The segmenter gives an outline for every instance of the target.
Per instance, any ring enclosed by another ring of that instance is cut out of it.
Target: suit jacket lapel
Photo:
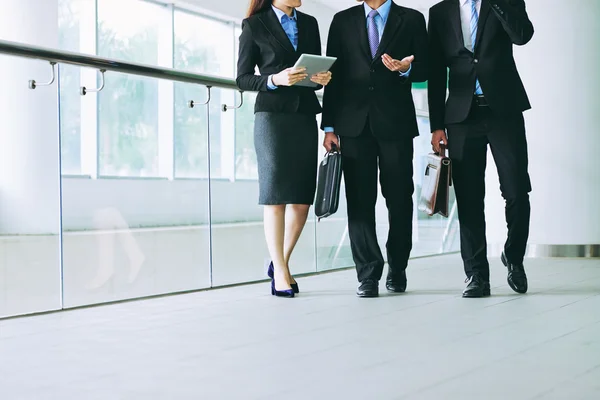
[[[358,44],[363,55],[369,59],[371,59],[371,54],[368,39],[368,35],[366,25],[367,24],[364,10],[364,6],[362,5],[355,7],[355,13],[354,20],[355,30],[358,34]]]
[[[373,60],[374,62],[380,59],[383,54],[384,54],[386,49],[394,39],[402,24],[403,20],[401,16],[404,12],[402,8],[393,3],[389,14],[388,19],[386,23],[381,41],[379,45],[378,50]]]
[[[487,18],[488,18],[491,8],[488,1],[482,1],[479,18],[476,39],[475,48],[476,51],[479,47],[483,32],[485,28]]]
[[[462,25],[460,11],[460,0],[453,0],[448,3],[448,13],[451,25],[458,41],[463,48],[465,46],[463,34],[462,29]]]
[[[303,53],[306,48],[310,45],[310,32],[305,23],[306,22],[305,15],[296,10],[297,19],[298,37],[298,43],[297,48],[298,53]],[[288,40],[289,43],[289,37]],[[286,37],[287,39],[287,34]]]
[[[271,8],[266,12],[260,14],[259,18],[265,27],[269,32],[284,49],[289,52],[296,52],[275,13]],[[298,29],[300,35],[300,26]]]

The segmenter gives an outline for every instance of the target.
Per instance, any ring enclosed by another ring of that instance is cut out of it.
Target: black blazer
[[[239,48],[238,69],[236,82],[241,91],[258,91],[255,107],[255,112],[295,112],[311,114],[317,114],[321,112],[321,107],[315,93],[321,86],[314,89],[300,86],[282,87],[272,91],[267,89],[268,75],[276,74],[287,68],[292,67],[303,53],[321,55],[322,51],[318,24],[315,18],[296,10],[298,33],[298,51],[293,47],[273,9],[269,8],[242,21],[242,33],[239,40]],[[254,74],[256,65],[259,69],[260,76]]]
[[[428,89],[430,121],[432,130],[444,129],[447,124],[463,122],[468,116],[472,104],[476,78],[478,78],[484,95],[492,110],[501,115],[511,115],[525,111],[531,107],[513,57],[513,44],[523,45],[530,41],[535,30],[527,14],[524,0],[482,0],[475,52],[465,49],[461,25],[459,0],[445,0],[430,8],[429,27],[430,53],[430,71]],[[447,69],[449,69],[449,96],[446,103]]]
[[[426,24],[424,16],[416,10],[392,4],[390,12],[376,56],[372,60],[368,39],[364,7],[362,4],[336,14],[331,25],[328,40],[327,55],[338,58],[332,69],[332,81],[325,87],[322,127],[333,127],[337,135],[342,136],[357,137],[364,129],[368,118],[372,133],[379,138],[390,139],[418,136],[415,108],[411,91],[411,82],[422,82],[426,80],[428,71],[427,62],[428,57]],[[401,77],[399,72],[393,72],[386,68],[381,59],[384,52],[399,60],[411,55],[415,56],[409,78]]]

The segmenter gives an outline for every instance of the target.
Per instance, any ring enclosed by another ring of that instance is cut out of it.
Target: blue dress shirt
[[[375,23],[376,23],[379,35],[379,41],[381,42],[382,37],[385,26],[391,9],[392,1],[388,0],[377,9],[378,14],[375,18]],[[367,27],[367,32],[369,27],[369,22],[368,15],[373,9],[365,3],[363,3],[365,11],[365,15],[367,19],[366,21]]]
[[[392,4],[392,0],[388,0],[377,9],[378,15],[374,19],[375,23],[376,23],[379,36],[379,43],[381,41],[386,24],[391,10]],[[365,3],[363,3],[365,12],[366,20],[366,27],[368,32],[369,26],[369,20],[368,15],[373,9]],[[408,77],[412,68],[412,64],[406,72],[399,72],[400,75]],[[335,128],[329,127],[325,127],[324,132],[333,132]]]
[[[272,5],[273,10],[275,13],[284,30],[295,50],[297,50],[298,42],[298,32],[296,10],[294,9],[292,17],[289,16],[279,9]],[[267,82],[268,89],[273,90],[277,89],[277,86],[272,83],[272,74],[268,79],[268,84]]]

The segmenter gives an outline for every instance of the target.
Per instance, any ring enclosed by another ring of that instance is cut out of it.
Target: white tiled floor
[[[79,310],[27,318],[0,321],[0,396],[1,400],[98,399],[291,399],[542,399],[592,400],[600,398],[600,260],[540,259],[526,261],[531,292],[523,297],[512,292],[505,283],[505,271],[498,260],[492,260],[492,297],[487,299],[462,299],[463,277],[458,255],[413,260],[409,273],[409,292],[403,295],[384,295],[377,299],[359,299],[354,296],[355,274],[351,270],[300,279],[301,295],[295,299],[276,299],[267,294],[267,284],[247,286]]]

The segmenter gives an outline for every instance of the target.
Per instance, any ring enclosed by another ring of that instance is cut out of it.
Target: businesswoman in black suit
[[[321,112],[321,107],[314,91],[329,83],[332,74],[327,72],[308,77],[304,70],[296,70],[292,68],[302,53],[321,55],[321,44],[318,26],[315,18],[296,10],[301,4],[301,0],[251,0],[248,16],[243,22],[239,48],[237,86],[244,91],[256,91],[254,140],[258,163],[259,187],[259,203],[264,206],[264,227],[267,244],[272,261],[268,271],[271,280],[271,293],[279,297],[294,297],[299,287],[290,272],[288,262],[305,224],[310,206],[314,199],[316,184],[318,141],[318,129],[315,115]],[[317,89],[294,85],[306,78],[317,84]],[[257,65],[261,75],[255,75],[255,69]]]

